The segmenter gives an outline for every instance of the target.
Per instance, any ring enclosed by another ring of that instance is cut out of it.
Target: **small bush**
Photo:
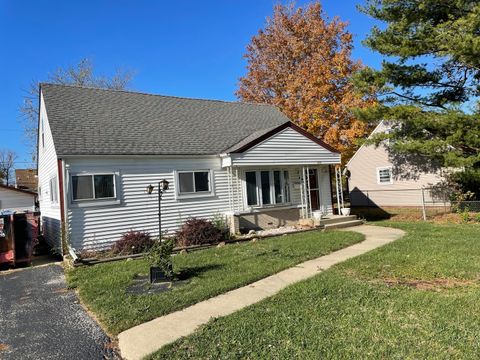
[[[115,254],[129,255],[142,253],[147,251],[153,246],[154,242],[151,237],[149,233],[145,232],[137,231],[128,231],[122,235],[121,239],[115,243],[112,247],[112,252]]]
[[[195,218],[191,218],[187,220],[176,234],[177,244],[179,246],[184,246],[199,245],[219,242],[225,239],[225,232],[218,228],[210,221],[203,219]]]
[[[171,238],[165,238],[159,241],[155,241],[153,245],[150,249],[147,255],[147,260],[152,267],[158,267],[168,279],[173,276],[173,264],[171,255],[174,247],[174,240]]]
[[[218,213],[219,214],[215,214],[211,221],[214,226],[222,232],[222,236],[223,240],[227,240],[231,238],[231,235],[229,227],[227,221],[226,216]]]

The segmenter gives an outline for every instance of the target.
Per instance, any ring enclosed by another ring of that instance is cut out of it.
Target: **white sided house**
[[[39,197],[44,236],[52,246],[61,246],[62,227],[75,250],[105,248],[121,238],[121,234],[129,230],[140,230],[158,234],[158,182],[163,179],[169,181],[169,189],[164,192],[161,204],[162,231],[174,232],[190,217],[210,218],[226,214],[234,231],[270,228],[297,223],[302,218],[310,218],[316,209],[326,214],[332,213],[331,187],[329,166],[340,163],[340,153],[295,125],[274,106],[170,97],[130,92],[48,84],[40,84],[40,102],[38,163]],[[147,190],[150,185],[154,186],[151,195]]]
[[[348,177],[351,205],[355,207],[384,207],[421,206],[424,200],[430,205],[444,205],[443,195],[441,199],[432,188],[443,180],[441,171],[430,170],[427,166],[419,171],[419,166],[415,166],[406,159],[394,159],[388,149],[388,140],[378,146],[372,145],[362,145],[346,165],[349,173]],[[372,134],[389,132],[392,125],[387,122],[383,121],[373,130]]]
[[[35,211],[35,205],[37,194],[31,191],[17,188],[0,184],[0,212],[5,210],[17,212],[31,211]]]

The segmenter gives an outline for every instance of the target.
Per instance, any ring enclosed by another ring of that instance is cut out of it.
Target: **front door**
[[[318,173],[317,169],[309,169],[308,173],[309,179],[310,190],[309,194],[311,203],[311,209],[312,211],[319,210],[320,208],[319,184],[318,179]]]

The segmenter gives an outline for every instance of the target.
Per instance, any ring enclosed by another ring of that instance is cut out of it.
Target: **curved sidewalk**
[[[260,301],[277,293],[286,287],[296,282],[310,278],[334,265],[377,248],[393,241],[403,236],[404,232],[398,229],[367,225],[341,229],[345,231],[354,231],[365,235],[364,241],[315,259],[307,261],[243,287],[228,292],[198,303],[182,310],[160,317],[127,330],[117,336],[122,357],[128,360],[140,359],[153,352],[165,345],[192,333],[200,326],[207,323],[210,319],[225,316]]]

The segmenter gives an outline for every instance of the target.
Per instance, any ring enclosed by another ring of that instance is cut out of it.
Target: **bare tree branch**
[[[12,151],[3,149],[0,152],[0,178],[8,187],[12,182],[12,178],[14,170],[14,165],[15,161],[18,157],[16,153]]]
[[[66,68],[59,68],[54,72],[48,75],[46,82],[59,84],[85,86],[119,90],[126,89],[134,77],[134,72],[129,70],[118,70],[110,77],[95,75],[93,63],[87,58],[80,61],[77,65]],[[29,148],[32,160],[32,162],[36,162],[36,152],[38,132],[38,115],[39,82],[33,80],[26,91],[22,103],[19,109],[21,115],[20,121],[24,131],[24,138]]]

